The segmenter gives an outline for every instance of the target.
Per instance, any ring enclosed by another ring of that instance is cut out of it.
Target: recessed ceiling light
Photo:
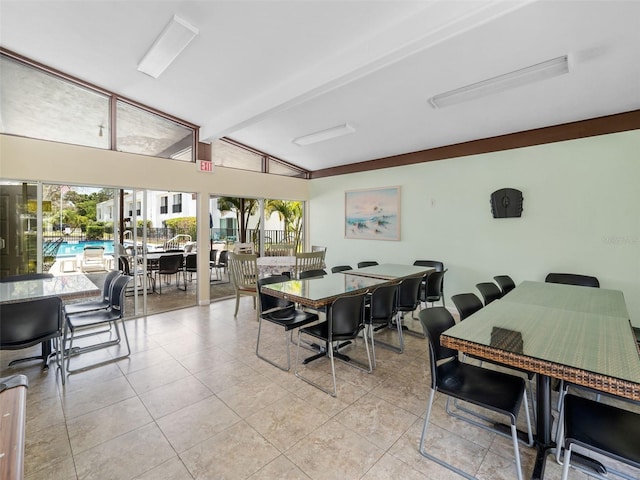
[[[200,32],[197,28],[175,14],[171,20],[159,36],[138,65],[138,70],[157,79],[193,39]]]
[[[485,96],[564,74],[569,73],[568,57],[566,55],[561,57],[556,58],[531,66],[498,76],[440,94],[434,96],[429,99],[429,103],[435,108],[441,108],[476,99]]]
[[[304,146],[324,141],[356,132],[354,128],[348,124],[344,124],[296,138],[291,141],[300,146]]]

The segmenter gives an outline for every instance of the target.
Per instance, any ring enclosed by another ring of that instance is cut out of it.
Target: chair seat
[[[77,328],[81,328],[88,327],[118,320],[121,318],[120,311],[110,309],[109,310],[99,311],[85,312],[73,315],[67,315],[67,324],[72,332]]]
[[[310,335],[319,339],[326,340],[329,336],[328,325],[330,324],[326,321],[313,325],[312,325],[303,329],[306,334]],[[332,341],[336,341],[351,340],[354,336],[350,334],[344,335],[338,335],[334,333],[332,336]]]
[[[67,315],[83,313],[97,310],[106,309],[110,306],[109,300],[97,300],[95,301],[89,301],[75,304],[65,305],[64,310]]]
[[[566,444],[573,443],[590,449],[614,459],[631,465],[640,469],[640,414],[589,399],[568,394],[564,399],[566,439]]]
[[[525,387],[525,381],[521,378],[476,366],[457,362],[448,362],[437,367],[441,382],[437,389],[446,394],[490,409],[499,412],[510,415],[515,419],[520,408]],[[489,390],[486,385],[492,385]]]
[[[317,314],[295,309],[295,305],[291,305],[291,306],[266,313],[263,313],[262,318],[266,320],[281,326],[287,331],[306,325],[319,319]]]

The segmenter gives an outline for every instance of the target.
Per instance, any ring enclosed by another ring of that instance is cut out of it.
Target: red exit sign
[[[210,161],[198,160],[198,164],[199,164],[198,170],[201,172],[206,172],[210,173],[213,172],[213,163]]]

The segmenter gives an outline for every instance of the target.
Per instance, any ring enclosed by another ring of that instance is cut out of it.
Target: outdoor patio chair
[[[158,286],[158,292],[162,294],[162,281],[161,276],[163,275],[166,277],[172,275],[176,275],[176,284],[178,289],[180,289],[179,281],[180,274],[182,274],[185,288],[180,290],[187,290],[185,271],[183,269],[183,255],[180,253],[173,254],[163,255],[159,257],[157,270],[153,270],[154,275],[158,277],[158,281],[154,283]]]
[[[80,270],[85,273],[92,272],[103,271],[107,270],[106,259],[104,255],[104,247],[100,246],[86,246],[84,249],[80,259]]]

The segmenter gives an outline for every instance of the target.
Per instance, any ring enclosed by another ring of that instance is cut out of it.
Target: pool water
[[[101,246],[105,248],[104,253],[107,254],[114,254],[114,241],[93,241],[65,242],[61,243],[60,247],[57,253],[57,257],[70,257],[82,254],[86,246]]]

